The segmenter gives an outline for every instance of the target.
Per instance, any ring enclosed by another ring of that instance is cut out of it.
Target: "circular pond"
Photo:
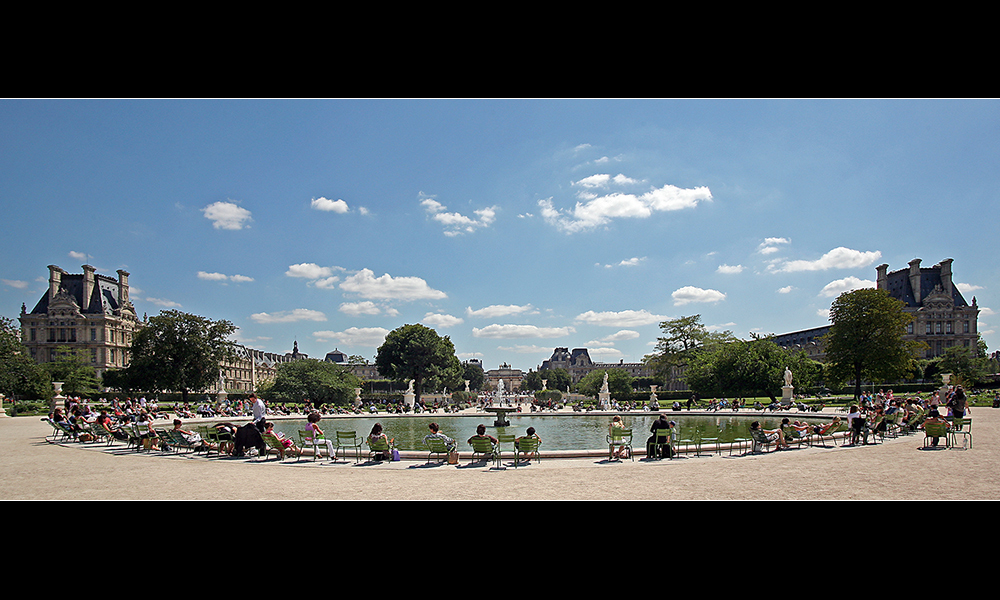
[[[487,413],[464,415],[430,413],[418,415],[375,415],[348,417],[324,418],[319,425],[331,439],[335,437],[334,431],[355,431],[358,437],[366,438],[375,422],[381,423],[387,436],[394,439],[400,450],[424,450],[423,437],[429,433],[428,426],[430,422],[437,422],[442,433],[457,440],[459,450],[469,450],[466,440],[474,435],[479,424],[486,425],[488,434],[495,436],[503,433],[523,435],[528,427],[534,427],[545,451],[589,450],[607,448],[606,437],[613,414],[548,415],[536,413],[512,413],[507,416],[510,427],[493,427],[495,415]],[[718,437],[721,443],[728,443],[735,439],[748,437],[750,422],[759,421],[765,429],[774,429],[779,426],[782,416],[765,416],[758,414],[694,414],[672,411],[667,418],[678,423],[680,438]],[[626,428],[633,428],[633,445],[642,447],[650,434],[650,429],[659,413],[620,413]],[[274,419],[276,430],[297,441],[299,432],[306,424],[305,419]],[[820,424],[824,419],[796,417],[792,418]]]

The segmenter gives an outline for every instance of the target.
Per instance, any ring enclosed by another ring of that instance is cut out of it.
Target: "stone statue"
[[[408,380],[408,387],[405,393],[409,394],[413,394],[414,390],[413,385],[414,385],[414,381],[415,380],[412,379]]]
[[[788,367],[787,366],[784,372],[784,377],[785,385],[787,386],[791,386],[792,384],[792,373]]]
[[[602,387],[600,391],[603,393],[609,393],[608,373],[609,372],[605,371],[603,381]]]

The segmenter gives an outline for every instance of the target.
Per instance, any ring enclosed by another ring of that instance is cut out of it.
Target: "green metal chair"
[[[515,445],[516,437],[514,434],[498,434],[497,437],[498,441],[496,450],[497,454],[496,458],[498,467],[502,468],[502,459],[504,451],[509,451],[516,456],[516,449]],[[509,449],[504,447],[509,444]]]
[[[391,460],[393,450],[395,446],[391,441],[383,437],[379,437],[377,440],[365,439],[369,449],[368,460],[373,460],[377,453],[381,453],[386,457],[385,460]]]
[[[925,435],[923,443],[923,447],[929,447],[929,440],[936,438],[943,438],[945,441],[945,447],[947,448],[951,446],[951,438],[950,438],[946,423],[941,423],[923,422]]]
[[[963,439],[962,448],[972,448],[971,419],[963,418],[952,418],[952,426],[949,430],[949,434],[952,447],[958,447],[957,439],[960,434]],[[968,430],[964,429],[965,425],[969,426]]]
[[[443,461],[447,461],[448,457],[450,451],[447,444],[442,438],[436,437],[430,437],[423,440],[429,451],[427,462],[430,463],[433,456],[436,455],[443,455]]]
[[[676,455],[676,450],[673,445],[672,440],[672,431],[669,429],[657,429],[654,435],[654,439],[651,445],[647,449],[647,459],[657,459],[662,458],[662,449],[666,448],[669,449],[669,459]]]
[[[488,460],[493,462],[499,468],[499,452],[496,444],[490,439],[486,437],[478,438],[473,437],[468,444],[473,448],[473,452],[471,462],[484,461]]]
[[[540,457],[538,451],[540,444],[540,439],[532,437],[523,437],[516,440],[515,459],[515,468],[518,467],[521,455],[527,456],[529,465],[533,454],[536,462],[540,462]]]
[[[356,431],[337,431],[336,432],[337,441],[336,446],[337,456],[347,456],[341,453],[341,449],[354,449],[356,462],[360,462],[361,456],[361,446],[364,441],[356,436]]]
[[[750,429],[752,444],[750,452],[752,454],[759,452],[767,452],[772,442],[764,432],[762,429]],[[759,450],[763,447],[763,451]]]
[[[634,454],[632,444],[633,433],[632,429],[616,428],[612,428],[606,437],[609,448],[609,454],[608,461],[615,460],[614,455],[617,448],[620,460],[621,452],[626,451],[634,462]]]

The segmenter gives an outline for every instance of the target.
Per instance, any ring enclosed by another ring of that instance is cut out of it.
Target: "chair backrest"
[[[429,449],[433,452],[447,452],[447,445],[443,438],[437,437],[430,437],[425,439],[425,443]]]
[[[300,442],[303,446],[306,445],[316,445],[320,440],[320,436],[314,434],[314,432],[310,430],[298,430],[298,434]]]
[[[537,450],[539,441],[537,438],[529,437],[523,437],[518,442],[518,451],[522,453],[534,452]]]
[[[374,440],[370,438],[366,438],[366,441],[371,451],[385,451],[389,450],[389,444],[387,439],[383,437],[380,437]]]
[[[946,423],[930,422],[925,421],[924,424],[925,432],[926,436],[933,437],[944,437],[946,434]]]
[[[266,444],[271,447],[280,450],[284,450],[283,444],[280,441],[275,434],[265,432],[261,434],[261,435]]]
[[[670,429],[663,428],[655,430],[654,435],[654,444],[662,444],[667,443],[671,440],[672,430]]]
[[[768,442],[767,437],[761,429],[750,429],[751,436],[755,441],[759,442],[764,443]]]
[[[966,418],[959,418],[957,417],[952,420],[953,429],[957,430],[961,430],[966,422]]]
[[[360,446],[360,440],[358,440],[356,435],[356,431],[339,431],[339,429],[336,433],[338,441],[339,443],[346,442],[356,445]]]
[[[514,434],[498,434],[497,437],[498,441],[498,445],[501,444],[508,443],[513,444],[516,438]]]
[[[632,438],[632,429],[616,428],[611,428],[608,438],[609,443],[614,443],[631,442]]]
[[[475,452],[480,453],[488,453],[493,451],[493,442],[488,438],[471,438],[470,444]]]

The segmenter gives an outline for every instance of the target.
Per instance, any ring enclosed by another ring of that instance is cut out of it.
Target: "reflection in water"
[[[523,435],[528,427],[534,427],[542,442],[543,451],[606,449],[606,437],[612,414],[544,415],[533,413],[509,414],[510,427],[492,427],[496,415],[488,414],[467,415],[463,416],[431,413],[405,416],[379,415],[322,419],[320,426],[330,438],[335,438],[335,431],[355,431],[359,438],[366,438],[375,422],[381,423],[388,437],[394,439],[401,450],[424,450],[423,437],[429,433],[428,424],[433,421],[439,424],[442,433],[458,440],[459,451],[469,450],[466,440],[474,434],[478,424],[486,425],[488,434],[512,433],[518,436]],[[773,429],[779,427],[781,416],[745,415],[687,415],[682,412],[667,412],[668,419],[677,421],[681,438],[718,437],[723,444],[749,435],[749,424],[756,419],[764,428]],[[649,436],[650,427],[659,413],[620,413],[626,428],[633,428],[633,445],[642,447]],[[298,432],[305,424],[305,420],[275,419],[275,429],[298,441]],[[789,417],[814,423],[822,423],[824,419]]]

